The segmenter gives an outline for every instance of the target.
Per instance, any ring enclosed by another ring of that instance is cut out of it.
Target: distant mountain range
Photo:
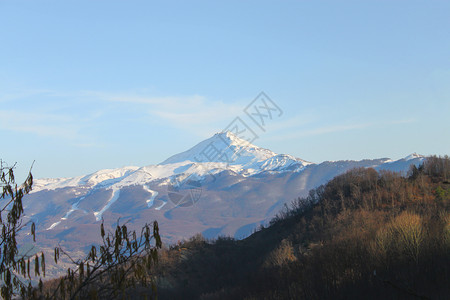
[[[185,151],[175,155],[157,165],[101,170],[92,174],[72,178],[36,179],[32,190],[24,202],[26,216],[36,223],[38,244],[44,248],[51,247],[58,242],[67,249],[83,251],[89,245],[99,241],[99,225],[102,218],[107,226],[112,226],[120,217],[121,223],[127,222],[130,227],[140,227],[146,222],[159,221],[160,232],[165,242],[173,243],[200,232],[208,238],[226,235],[242,238],[248,236],[256,227],[272,218],[283,206],[298,197],[306,195],[309,190],[327,182],[335,176],[355,167],[372,168],[406,173],[411,164],[419,165],[424,159],[422,155],[413,154],[396,161],[386,158],[355,161],[331,161],[315,164],[290,155],[276,153],[249,143],[230,132],[221,132]]]

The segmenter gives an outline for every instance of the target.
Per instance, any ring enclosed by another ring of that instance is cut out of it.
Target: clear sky
[[[450,154],[450,1],[378,1],[260,1],[72,1],[0,1],[0,158],[10,163],[17,162],[19,174],[36,161],[33,169],[35,177],[66,177],[87,174],[100,169],[155,164],[222,130],[237,116],[245,118],[243,110],[262,90],[283,110],[283,115],[267,124],[266,133],[256,129],[259,138],[253,143],[280,153],[286,153],[314,162],[333,160],[389,157],[396,160],[413,152],[424,154]]]

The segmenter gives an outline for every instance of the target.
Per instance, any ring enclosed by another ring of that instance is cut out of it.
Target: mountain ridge
[[[241,239],[249,235],[255,228],[267,222],[287,204],[299,197],[307,196],[308,191],[327,182],[336,176],[354,168],[370,168],[406,173],[412,164],[419,165],[425,158],[416,154],[412,154],[402,159],[394,161],[386,158],[315,163],[311,163],[287,154],[279,154],[237,139],[229,133],[219,133],[193,147],[179,155],[174,155],[161,164],[139,167],[131,166],[114,169],[105,169],[86,175],[70,178],[36,179],[31,193],[26,196],[24,207],[28,219],[35,222],[40,247],[48,247],[57,241],[69,248],[78,251],[99,240],[96,234],[99,222],[104,222],[106,228],[114,228],[118,219],[123,220],[132,228],[138,228],[144,221],[157,220],[160,225],[162,241],[172,244],[201,232],[207,239],[223,235]],[[235,159],[227,161],[216,159],[211,161],[192,161],[194,156],[200,154],[207,146],[212,145],[217,148],[221,145],[223,134],[229,141],[218,150]]]
[[[62,188],[80,186],[90,187],[111,185],[128,178],[128,185],[138,184],[150,180],[158,180],[170,178],[187,172],[201,178],[207,174],[218,173],[226,169],[245,176],[251,176],[263,172],[271,172],[293,171],[298,172],[308,165],[318,165],[288,154],[278,154],[270,150],[256,146],[240,138],[229,131],[217,133],[207,139],[202,141],[185,151],[171,156],[159,164],[140,167],[134,166],[125,166],[120,168],[99,170],[93,173],[69,178],[43,178],[35,180],[35,185],[32,192]],[[388,163],[399,161],[407,161],[413,159],[423,159],[423,156],[413,153],[403,158],[395,161],[388,158],[380,158]],[[137,176],[139,172],[143,175],[139,178],[131,179]],[[333,163],[342,162],[343,161],[324,161]],[[211,158],[205,161],[200,158]],[[208,155],[202,155],[204,151]],[[346,160],[350,161],[355,162],[355,160]],[[126,182],[122,183],[127,186]]]

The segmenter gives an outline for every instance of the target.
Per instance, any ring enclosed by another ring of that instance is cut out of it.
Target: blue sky
[[[35,177],[66,177],[86,174],[100,169],[134,165],[141,166],[158,163],[225,128],[236,116],[245,117],[243,110],[262,90],[283,110],[283,115],[267,124],[266,133],[259,130],[256,145],[312,161],[389,157],[397,159],[414,152],[422,154],[449,154],[450,146],[450,1],[207,1],[0,1],[0,158],[10,163],[17,162],[20,175],[36,160],[33,170]]]

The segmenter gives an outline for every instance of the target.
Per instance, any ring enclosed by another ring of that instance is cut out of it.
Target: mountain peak
[[[190,149],[181,153],[172,156],[165,160],[161,165],[177,163],[187,161],[202,163],[203,162],[220,162],[236,164],[246,164],[250,161],[261,161],[277,155],[277,154],[267,149],[258,147],[243,139],[242,139],[230,131],[223,131],[215,134],[211,137],[199,143]]]
[[[256,147],[253,145],[249,142],[241,138],[232,132],[227,130],[226,131],[222,131],[215,134],[209,139],[215,139],[219,138],[223,140],[228,146],[235,145],[247,146]]]
[[[409,155],[404,158],[403,159],[407,161],[414,159],[421,159],[425,158],[425,156],[418,154],[415,152]]]
[[[244,141],[235,134],[232,132],[228,130],[224,130],[226,131],[222,131],[215,134],[215,136],[218,136],[232,140],[240,140]]]
[[[153,180],[169,178],[184,173],[194,173],[201,177],[207,173],[216,173],[225,170],[230,170],[243,176],[251,176],[263,172],[272,172],[299,171],[310,163],[295,157],[283,154],[277,154],[267,149],[256,146],[229,131],[225,131],[217,133],[188,150],[172,156],[160,164],[141,167],[126,167],[114,170],[101,170],[89,175],[70,178],[36,180],[36,190],[53,189],[77,186],[120,189],[121,187],[142,184]]]

